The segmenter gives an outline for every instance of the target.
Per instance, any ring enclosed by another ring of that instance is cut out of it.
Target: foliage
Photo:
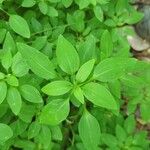
[[[30,150],[58,150],[62,149],[73,150],[95,150],[99,149],[116,150],[147,150],[150,148],[147,131],[138,131],[136,127],[137,122],[137,118],[136,112],[140,110],[140,115],[138,118],[141,124],[150,122],[150,117],[149,113],[150,103],[149,86],[150,82],[149,77],[149,64],[139,61],[131,56],[130,47],[127,41],[126,36],[133,33],[129,26],[136,23],[142,19],[143,14],[135,10],[128,0],[35,0],[0,0],[0,104],[0,150],[13,150],[17,149]]]

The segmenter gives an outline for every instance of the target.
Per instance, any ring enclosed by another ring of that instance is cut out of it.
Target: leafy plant
[[[114,149],[147,150],[150,148],[146,129],[145,131],[138,131],[136,125],[139,120],[141,124],[149,122],[149,81],[148,77],[149,71],[149,63],[139,61],[131,56],[130,47],[125,36],[135,33],[130,29],[130,25],[134,24],[142,19],[143,14],[135,10],[129,1],[123,0],[49,0],[45,1],[39,0],[20,0],[16,1],[10,0],[0,0],[0,15],[1,19],[0,24],[0,150],[10,150],[21,149],[26,150],[75,149],[79,150]],[[140,109],[140,118],[136,115]],[[146,70],[143,73],[142,69]]]

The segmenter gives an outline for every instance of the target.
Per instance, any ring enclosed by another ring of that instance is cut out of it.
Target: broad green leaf
[[[78,71],[76,75],[76,80],[79,82],[84,82],[89,76],[93,69],[95,61],[93,58],[92,60],[90,60],[81,66]]]
[[[15,115],[18,115],[21,109],[22,103],[21,96],[18,90],[16,90],[18,89],[14,87],[10,87],[8,90],[7,94],[7,98],[6,98],[9,105],[12,111]]]
[[[67,8],[72,4],[73,0],[62,0],[62,4]]]
[[[30,85],[26,84],[22,85],[20,88],[20,92],[23,98],[28,101],[34,103],[42,103],[43,102],[40,92],[34,87]]]
[[[3,46],[3,50],[9,51],[13,54],[17,53],[16,52],[16,46],[15,42],[13,38],[9,32],[7,32]]]
[[[115,133],[116,131],[116,136],[118,140],[123,142],[124,141],[126,140],[127,136],[127,135],[124,129],[119,125],[116,126],[116,130]]]
[[[7,72],[9,68],[10,68],[12,64],[12,54],[10,50],[4,50],[4,54],[1,61],[2,65],[6,70]]]
[[[140,21],[144,16],[144,14],[140,12],[134,11],[130,13],[128,17],[125,21],[126,23],[130,24],[134,24]],[[145,15],[146,17],[146,14]]]
[[[57,125],[66,119],[69,113],[70,108],[69,104],[69,100],[59,99],[55,99],[53,100],[45,106],[44,107],[41,113],[40,118],[40,123],[44,124],[53,125]]]
[[[22,56],[27,62],[27,63],[30,67],[33,72],[37,75],[45,79],[55,78],[56,77],[56,73],[55,73],[53,65],[46,55],[45,55],[34,48],[31,47],[27,45],[22,43],[18,43],[17,45],[18,49]]]
[[[120,79],[123,84],[124,85],[128,87],[131,87],[136,89],[137,88],[141,88],[145,86],[146,84],[141,78],[134,75],[125,75],[120,78]]]
[[[72,84],[70,82],[63,80],[65,81],[61,80],[59,81],[54,81],[48,84],[42,88],[42,91],[46,94],[52,96],[62,95],[68,92],[72,89]]]
[[[92,5],[96,6],[97,0],[89,0]]]
[[[125,121],[124,124],[124,128],[125,128],[127,133],[130,134],[131,134],[135,131],[136,123],[134,115],[130,115]]]
[[[30,30],[28,25],[25,19],[22,17],[18,15],[10,15],[9,22],[10,27],[15,31],[13,32],[15,32],[20,35],[26,38],[30,38]]]
[[[75,0],[77,4],[78,4],[80,9],[86,8],[90,3],[90,1],[88,0]]]
[[[118,0],[116,4],[116,5],[115,9],[118,16],[122,14],[122,13],[126,11],[127,3],[127,1],[125,0]]]
[[[83,64],[92,59],[95,58],[95,54],[96,40],[94,36],[93,35],[89,35],[84,43],[82,43],[79,47],[78,51],[81,62],[81,64]]]
[[[35,137],[39,134],[41,127],[41,125],[36,121],[35,121],[31,123],[28,130],[28,138],[30,139]]]
[[[39,144],[40,142],[40,146],[41,145],[43,149],[48,150],[52,149],[48,146],[51,146],[51,132],[49,127],[47,126],[42,126],[39,134],[37,137],[38,141]]]
[[[33,119],[33,116],[37,115],[36,114],[35,106],[33,105],[28,105],[24,103],[23,102],[21,110],[18,116],[19,116],[20,119],[26,123],[31,123]]]
[[[40,10],[44,15],[47,14],[48,10],[48,6],[46,2],[45,1],[41,1],[41,3],[40,1],[38,5]]]
[[[90,112],[85,111],[82,116],[79,122],[78,128],[79,132],[79,135],[86,149],[91,150],[97,150],[98,148],[99,143],[100,145],[100,137],[101,133],[99,124],[96,118],[89,113]]]
[[[117,105],[115,100],[114,98],[109,91],[109,90],[102,85],[99,85],[101,84],[90,82],[92,83],[89,83],[85,85],[82,87],[85,97],[94,104],[98,106],[103,107],[109,109],[115,110],[117,109]]]
[[[0,80],[5,78],[5,74],[1,72],[0,73]]]
[[[78,70],[79,66],[79,58],[78,54],[76,50],[70,42],[65,39],[61,34],[58,39],[57,47],[56,52],[57,60],[60,67],[63,71],[67,73],[72,75],[73,74]]]
[[[11,128],[7,125],[2,123],[0,123],[0,142],[1,144],[5,142],[13,136],[13,132]]]
[[[19,51],[13,58],[12,65],[11,69],[12,69],[13,74],[18,77],[21,77],[27,74],[29,70],[29,66],[27,64],[24,60],[21,54],[20,53]]]
[[[103,133],[101,137],[103,142],[108,146],[110,147],[114,147],[117,146],[118,142],[116,137],[110,134],[104,133]]]
[[[22,4],[20,5],[23,7],[31,7],[35,5],[36,3],[36,1],[34,0],[23,0]]]
[[[73,93],[76,99],[83,104],[84,104],[84,97],[82,89],[80,87],[76,87]]]
[[[0,81],[0,104],[5,100],[7,92],[7,85],[4,81]]]
[[[14,86],[19,86],[19,82],[17,78],[16,77],[12,75],[8,75],[6,80],[9,85]]]
[[[150,120],[149,109],[150,111],[150,103],[143,103],[140,105],[140,109],[141,117],[144,121],[149,122]]]
[[[59,126],[51,126],[50,129],[51,129],[52,137],[53,140],[57,140],[62,141],[63,137],[62,130],[61,132],[61,127]]]
[[[100,62],[96,67],[94,71],[94,73],[93,78],[98,80],[101,81],[105,82],[109,82],[113,80],[115,80],[121,77],[125,73],[127,68],[128,68],[130,64],[136,60],[129,58],[111,57],[113,58],[108,58]]]
[[[47,40],[47,36],[39,36],[41,37],[37,37],[33,43],[32,46],[33,47],[38,50],[41,50],[46,44]]]
[[[105,30],[102,35],[101,37],[100,44],[101,55],[101,59],[110,57],[112,55],[113,47],[113,43],[111,35],[109,31],[107,30]]]
[[[84,11],[78,10],[74,12],[73,15],[67,14],[67,21],[73,31],[74,30],[76,32],[83,32],[83,31],[85,27],[85,22],[84,21],[85,15]]]
[[[58,11],[53,7],[49,6],[48,9],[47,15],[51,17],[57,17],[58,15]]]
[[[103,11],[101,7],[99,6],[95,6],[94,9],[94,13],[97,19],[102,22],[104,17],[103,15]]]

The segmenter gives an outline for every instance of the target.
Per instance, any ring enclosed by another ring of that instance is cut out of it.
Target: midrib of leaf
[[[36,57],[34,61],[34,58],[33,58],[28,55],[30,59],[32,60],[33,62],[35,62],[38,66],[40,66],[41,68],[44,69],[48,74],[51,74],[52,76],[57,76],[53,73],[46,69],[45,67],[42,66],[40,63],[38,63],[38,61],[36,60]],[[32,66],[30,65],[30,67]],[[27,60],[28,61],[28,60]],[[36,61],[35,60],[36,60]],[[54,71],[54,70],[53,71]]]
[[[100,77],[98,76],[102,76],[102,75],[114,70],[115,69],[109,69],[105,71],[94,76],[96,78]],[[120,69],[124,67],[120,66],[116,69]],[[123,69],[123,71],[124,71],[124,70]]]

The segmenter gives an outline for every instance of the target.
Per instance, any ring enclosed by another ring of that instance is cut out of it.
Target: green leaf
[[[103,134],[102,135],[102,140],[106,145],[110,147],[114,147],[117,146],[118,142],[116,137],[110,134],[105,133]]]
[[[0,104],[5,100],[7,92],[7,85],[4,81],[0,81]]]
[[[10,15],[9,22],[10,27],[15,31],[13,32],[15,32],[20,35],[26,38],[30,38],[30,30],[28,25],[25,19],[18,15]]]
[[[109,82],[113,80],[119,79],[121,76],[125,74],[126,70],[129,66],[127,65],[133,64],[131,63],[135,60],[130,58],[111,57],[113,58],[108,58],[100,62],[95,68],[93,78],[98,80],[101,81],[105,82]]]
[[[86,8],[90,3],[89,0],[75,0],[77,4],[78,4],[80,9]]]
[[[11,68],[14,75],[18,77],[21,77],[27,74],[29,70],[29,66],[27,64],[24,60],[20,52],[16,52],[18,53],[13,57],[12,67]]]
[[[38,5],[40,10],[44,15],[47,14],[48,10],[48,6],[46,2],[45,1],[41,1],[41,3],[40,1]]]
[[[7,72],[9,68],[10,68],[12,64],[12,54],[10,50],[4,50],[4,54],[1,61],[2,65],[6,70]]]
[[[150,120],[149,109],[150,111],[150,103],[143,103],[140,105],[140,109],[141,117],[144,121],[149,122]]]
[[[18,49],[22,56],[27,62],[27,63],[30,67],[33,72],[37,75],[45,79],[55,78],[56,77],[56,73],[55,73],[53,65],[47,56],[40,52],[34,48],[31,47],[27,45],[22,43],[18,43],[17,45]]]
[[[72,4],[73,0],[62,0],[62,4],[67,8]]]
[[[85,27],[85,22],[84,21],[85,15],[84,11],[78,10],[74,12],[73,15],[67,14],[67,20],[68,24],[72,27],[70,28],[76,32],[83,32],[83,31]]]
[[[12,75],[8,75],[6,80],[9,85],[14,86],[19,86],[19,82],[17,78],[16,77]]]
[[[52,126],[50,127],[52,134],[52,138],[53,140],[57,140],[62,141],[63,137],[62,132],[60,126]]]
[[[76,50],[70,42],[65,39],[61,34],[58,39],[57,47],[56,52],[57,60],[60,67],[63,71],[67,73],[72,75],[73,74],[78,70],[79,66],[79,57],[77,52],[76,51]]]
[[[40,123],[44,124],[53,125],[57,125],[66,119],[69,113],[70,108],[69,105],[69,100],[59,99],[55,99],[53,100],[45,106],[44,107],[41,113],[40,118]]]
[[[48,9],[47,15],[51,17],[57,17],[58,15],[58,11],[53,7],[49,6]]]
[[[7,32],[3,46],[3,50],[9,51],[13,54],[17,53],[16,52],[16,46],[15,42],[13,38],[9,32]]]
[[[44,49],[43,48],[46,44],[47,40],[47,36],[39,36],[41,37],[37,37],[33,43],[32,46],[33,47],[38,50]]]
[[[136,122],[134,116],[135,115],[131,115],[125,120],[124,124],[124,128],[125,128],[127,133],[130,134],[132,134],[134,131],[136,127]]]
[[[78,128],[79,132],[79,135],[86,149],[93,150],[99,149],[98,148],[99,143],[100,145],[100,135],[101,133],[99,124],[96,118],[89,113],[90,112],[85,111],[81,118],[79,122]]]
[[[118,16],[122,14],[122,13],[126,11],[127,3],[127,1],[125,0],[118,0],[116,4],[116,5],[115,9]]]
[[[110,90],[108,90],[103,86],[97,83],[96,83],[90,82],[92,83],[89,83],[85,85],[82,87],[85,97],[94,104],[101,107],[105,107],[104,108],[116,110],[117,109],[117,105],[115,100],[114,98],[109,91]]]
[[[41,125],[36,121],[35,121],[31,123],[28,130],[28,138],[30,139],[35,137],[39,134],[41,127]]]
[[[95,6],[94,9],[94,13],[97,19],[102,22],[104,18],[103,13],[103,11],[101,7],[99,6]]]
[[[80,87],[76,87],[73,93],[76,99],[83,104],[84,104],[84,97],[82,89]]]
[[[59,80],[61,81],[54,81],[48,84],[42,88],[42,91],[46,94],[52,96],[62,95],[68,92],[72,89],[72,84],[70,82],[63,80],[65,81],[61,80],[63,81]]]
[[[23,7],[31,7],[35,5],[36,3],[36,1],[34,0],[23,0],[22,4],[20,5]]]
[[[18,92],[17,88],[13,87],[10,87],[8,90],[7,94],[7,98],[6,98],[9,105],[12,111],[15,115],[18,115],[21,109],[22,103],[21,97],[19,91]]]
[[[42,126],[40,132],[38,136],[37,135],[38,142],[41,146],[42,148],[46,150],[50,149],[52,149],[48,147],[51,145],[51,132],[49,127],[47,126]]]
[[[13,132],[11,128],[7,125],[2,123],[0,123],[0,143],[4,143],[5,142],[13,136]]]
[[[31,122],[33,118],[34,115],[35,117],[35,110],[36,112],[35,107],[34,105],[28,105],[24,103],[23,104],[21,110],[18,116],[19,116],[19,118],[23,121],[27,123],[31,123]]]
[[[125,75],[120,78],[120,79],[123,84],[124,85],[128,87],[131,87],[137,89],[145,86],[146,84],[141,78],[134,75]]]
[[[78,52],[80,57],[81,63],[82,64],[96,57],[94,56],[95,54],[96,40],[94,36],[93,35],[89,35],[84,43],[82,43],[79,47],[79,48]]]
[[[124,129],[119,125],[117,125],[116,128],[116,136],[118,140],[122,142],[126,140],[127,136],[127,135]]]
[[[34,87],[30,85],[26,84],[22,85],[20,88],[20,92],[23,98],[28,101],[34,103],[42,103],[43,102],[40,92]]]
[[[105,30],[102,35],[101,38],[100,45],[101,55],[102,59],[110,57],[112,55],[113,47],[113,43],[111,35],[109,31],[107,30]]]
[[[7,30],[3,28],[1,28],[0,31],[0,44],[2,44],[4,40]]]
[[[1,72],[0,73],[0,80],[4,79],[5,78],[5,74]]]
[[[90,60],[81,66],[76,75],[76,80],[79,82],[84,82],[89,76],[93,69],[95,61],[93,58],[92,60]]]

